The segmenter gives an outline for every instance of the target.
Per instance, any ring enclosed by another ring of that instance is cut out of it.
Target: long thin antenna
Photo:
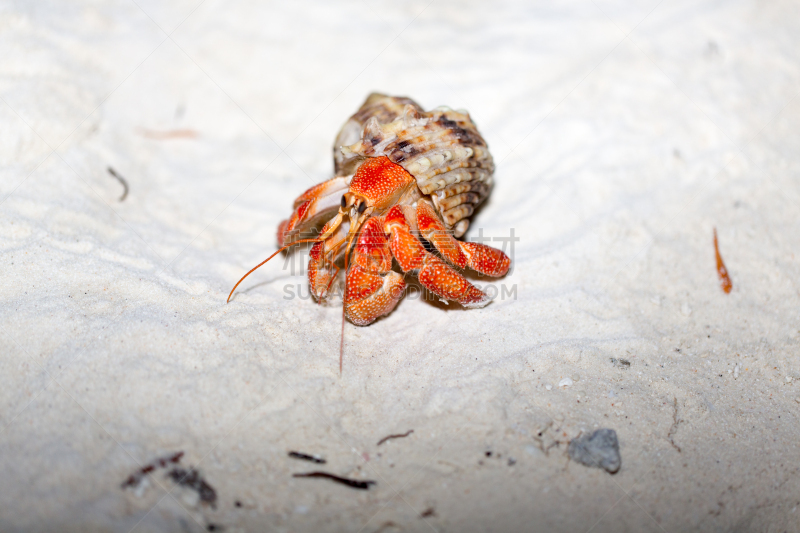
[[[342,375],[343,365],[343,358],[344,338],[345,316],[345,308],[343,304],[342,311],[342,319],[340,339],[340,379]],[[345,285],[346,287],[346,280]]]
[[[340,339],[340,377],[342,376],[343,362],[344,336],[345,318],[345,314],[347,299],[347,278],[349,262],[349,255],[351,244],[356,235],[355,235],[347,241],[345,253],[345,263],[344,267],[345,275],[345,279],[343,295],[342,316],[342,321]]]
[[[228,297],[226,303],[230,303],[229,302],[234,292],[241,282],[253,272],[259,268],[281,252],[286,249],[297,244],[308,242],[320,242],[319,238],[315,239],[304,239],[296,241],[290,244],[284,246],[271,255],[266,259],[254,267],[249,271],[235,284]]]

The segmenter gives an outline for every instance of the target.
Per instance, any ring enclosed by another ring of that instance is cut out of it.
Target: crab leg
[[[426,250],[422,244],[413,234],[415,223],[414,208],[409,206],[395,206],[385,215],[384,228],[390,235],[388,243],[403,272],[417,270],[420,283],[433,293],[445,299],[455,301],[468,308],[483,307],[490,301],[489,297],[440,259]]]
[[[335,228],[330,236],[324,240],[314,244],[309,253],[308,276],[311,292],[318,302],[325,298],[340,269],[335,265],[335,261],[342,254],[345,241],[349,224],[339,223]],[[335,221],[335,219],[326,224],[321,231],[323,235],[329,232]]]
[[[294,203],[294,212],[290,218],[281,222],[278,227],[277,238],[280,246],[290,243],[302,233],[310,230],[322,221],[332,216],[339,207],[342,194],[347,192],[352,176],[333,178],[310,188],[297,198]]]
[[[506,254],[497,249],[480,243],[459,241],[450,234],[428,201],[419,200],[416,211],[416,221],[420,235],[432,244],[448,262],[462,269],[468,267],[483,274],[494,277],[504,276],[510,267],[510,260]]]
[[[392,253],[385,235],[382,217],[372,217],[363,224],[354,250],[352,263],[347,273],[347,282],[344,302],[346,317],[356,325],[367,325],[379,317],[392,311],[402,296],[406,285],[401,275],[391,270],[392,262]]]

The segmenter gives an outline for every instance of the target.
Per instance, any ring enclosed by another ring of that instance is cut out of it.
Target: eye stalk
[[[352,193],[345,193],[341,198],[340,206],[344,210],[350,208],[354,208],[356,213],[359,215],[363,214],[369,206],[367,200],[351,194]]]

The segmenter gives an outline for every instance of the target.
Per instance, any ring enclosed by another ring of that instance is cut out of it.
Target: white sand
[[[52,0],[0,6],[0,156],[1,331],[0,396],[0,531],[199,531],[214,523],[229,531],[684,531],[800,531],[800,354],[800,261],[800,151],[800,19],[794,2],[575,2],[555,7],[434,2],[265,4],[206,0],[69,3]],[[426,107],[467,108],[487,138],[497,163],[496,188],[468,235],[518,235],[513,273],[500,282],[518,295],[469,312],[407,299],[389,316],[364,329],[347,324],[344,376],[337,376],[341,307],[285,298],[285,286],[306,289],[306,279],[277,260],[247,280],[231,305],[224,300],[237,278],[275,248],[275,228],[299,192],[331,175],[331,143],[339,127],[373,89],[413,97]],[[127,476],[153,459],[180,450],[218,492],[214,510],[157,471],[136,491],[119,488]],[[623,466],[616,476],[567,461],[566,441],[600,426],[617,430]],[[378,482],[370,491],[357,491],[320,479],[293,479],[291,474],[318,468],[286,457],[288,449],[323,455],[329,472]],[[712,244],[714,226],[735,288],[726,296],[719,287]],[[154,139],[151,132],[193,130],[196,138]],[[110,165],[129,181],[131,193],[121,202],[122,186],[105,171]],[[411,429],[414,434],[376,447],[379,438]],[[611,358],[629,360],[630,368],[612,365]]]

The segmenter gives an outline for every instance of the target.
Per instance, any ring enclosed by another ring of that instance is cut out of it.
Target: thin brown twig
[[[159,458],[144,466],[134,473],[129,476],[121,486],[123,489],[128,488],[134,488],[138,486],[144,477],[144,476],[153,472],[158,468],[164,468],[170,464],[175,464],[179,463],[184,454],[183,450],[171,455]]]
[[[389,435],[381,439],[377,444],[378,446],[382,444],[391,439],[399,438],[403,438],[408,436],[415,431],[412,429],[403,434],[395,434]]]
[[[325,472],[319,471],[313,471],[315,472],[303,473],[296,473],[292,476],[298,478],[304,477],[313,478],[326,478],[341,484],[357,489],[365,490],[369,489],[370,485],[376,484],[376,481],[366,480],[357,480],[349,478],[346,478]]]
[[[667,436],[670,443],[680,454],[681,448],[674,442],[673,435],[677,432],[678,426],[683,420],[678,418],[678,410],[677,399],[675,396],[673,405],[674,407],[673,420],[673,424],[670,429]]]
[[[124,201],[127,196],[129,191],[129,187],[126,180],[111,167],[110,166],[106,169],[110,175],[114,177],[123,185],[124,191],[122,195],[119,199],[120,202]]]
[[[292,458],[313,462],[319,464],[325,464],[326,460],[319,456],[304,453],[295,451],[289,451],[288,456]]]

